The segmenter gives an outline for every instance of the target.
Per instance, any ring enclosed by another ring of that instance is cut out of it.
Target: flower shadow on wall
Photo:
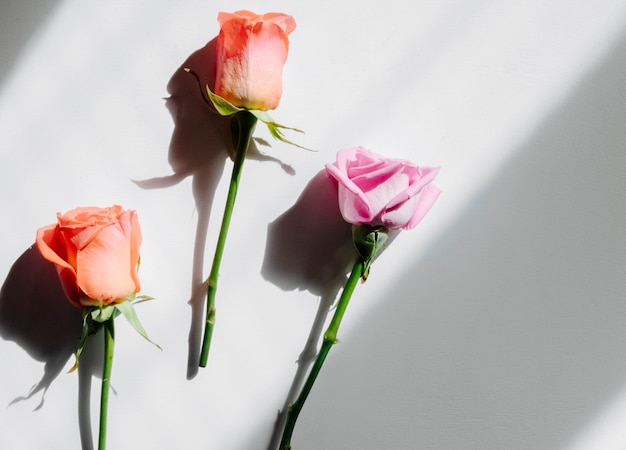
[[[344,283],[354,261],[354,251],[352,241],[351,225],[342,218],[337,201],[337,192],[324,169],[309,182],[295,204],[268,226],[266,250],[261,274],[264,278],[285,291],[298,290],[305,290],[320,298],[317,312],[304,347],[298,358],[298,366],[281,411],[278,415],[268,450],[277,448],[286,419],[288,405],[294,401],[308,372],[308,368],[316,356],[318,343],[324,324],[333,302]]]
[[[18,396],[10,404],[30,399],[37,393],[42,392],[42,398],[35,411],[43,406],[45,393],[59,374],[79,344],[83,320],[81,311],[70,304],[67,300],[55,269],[51,263],[44,259],[35,246],[30,246],[15,262],[9,272],[0,290],[0,335],[3,339],[13,341],[26,351],[33,359],[44,363],[44,372],[42,377],[30,390],[26,395]],[[79,402],[78,409],[79,427],[83,443],[91,443],[90,408],[91,375],[100,374],[102,361],[96,357],[92,357],[91,349],[87,347],[81,356],[79,368]]]
[[[209,222],[216,189],[225,167],[226,159],[234,153],[231,131],[231,119],[215,113],[209,109],[203,98],[205,84],[214,89],[215,83],[215,50],[217,38],[213,38],[202,48],[192,53],[174,73],[167,86],[170,97],[166,99],[166,105],[175,123],[169,147],[168,161],[173,171],[171,175],[134,182],[143,189],[167,188],[175,185],[188,177],[192,177],[192,189],[198,216],[194,246],[191,282],[191,321],[189,335],[187,378],[191,379],[197,374],[204,317],[204,303],[206,292],[204,265],[205,247]],[[293,169],[275,158],[263,155],[253,140],[246,158],[261,161],[277,162],[286,173],[293,175]],[[197,75],[198,79],[183,69],[188,68]]]

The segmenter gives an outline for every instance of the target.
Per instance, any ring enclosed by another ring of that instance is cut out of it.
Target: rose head
[[[419,167],[406,160],[387,158],[360,147],[338,151],[335,164],[326,164],[327,173],[338,182],[338,198],[341,214],[347,222],[358,225],[382,226],[391,230],[409,229],[415,227],[431,208],[441,192],[433,183],[439,167]]]
[[[57,213],[58,223],[40,228],[37,232],[36,244],[44,258],[55,264],[64,291],[70,302],[77,307],[106,305],[121,302],[140,289],[140,285],[137,270],[141,240],[141,232],[136,211],[124,211],[121,206],[116,205],[109,208],[80,207],[63,214]]]
[[[236,106],[252,110],[272,110],[278,106],[282,92],[282,70],[287,57],[289,45],[288,34],[295,29],[295,21],[291,16],[280,13],[269,13],[260,15],[243,10],[232,13],[219,12],[218,19],[221,29],[217,39],[215,93]]]

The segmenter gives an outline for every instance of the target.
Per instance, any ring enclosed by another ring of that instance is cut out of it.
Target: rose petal
[[[69,301],[75,306],[80,307],[79,299],[80,293],[77,283],[75,270],[73,266],[66,261],[67,257],[66,245],[58,231],[58,226],[54,224],[37,229],[36,244],[38,249],[44,258],[54,264],[60,279],[65,294]]]
[[[295,20],[292,16],[281,13],[267,13],[262,16],[264,20],[274,23],[280,27],[287,35],[291,33],[296,28],[296,24]]]
[[[363,192],[357,185],[353,183],[351,179],[335,165],[327,163],[326,167],[327,173],[338,181],[338,197],[340,210],[344,218],[347,222],[356,224],[365,223],[373,218],[373,212],[368,199]]]
[[[120,225],[110,225],[101,230],[97,237],[86,247],[77,253],[77,263],[76,268],[78,285],[85,294],[90,298],[97,301],[102,300],[106,304],[114,300],[123,299],[135,292],[135,284],[131,276],[132,269],[130,262],[130,236],[125,235]]]
[[[416,168],[415,172],[411,178],[411,181],[407,188],[401,191],[394,197],[389,202],[386,206],[390,209],[416,195],[427,185],[433,182],[440,169],[439,167],[421,167]]]
[[[233,13],[220,13],[218,17],[221,27],[217,42],[215,93],[239,107],[266,111],[278,107],[282,93],[282,70],[288,54],[289,42],[287,36],[295,27],[295,21],[292,17],[279,13],[270,13],[260,16],[246,10]]]
[[[431,183],[424,187],[420,195],[418,204],[412,217],[408,223],[402,229],[410,229],[416,226],[430,210],[441,193],[441,189]]]
[[[338,151],[335,164],[326,164],[327,173],[337,181],[339,207],[345,220],[354,224],[383,225],[390,229],[403,229],[415,226],[423,217],[433,204],[440,192],[432,183],[439,170],[439,167],[419,167],[407,160],[387,158],[360,147]]]

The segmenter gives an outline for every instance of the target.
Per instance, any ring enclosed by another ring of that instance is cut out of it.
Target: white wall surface
[[[0,275],[5,282],[0,305],[0,406],[0,432],[2,449],[80,449],[80,405],[91,412],[95,432],[99,397],[99,343],[94,339],[81,373],[84,388],[95,371],[91,395],[79,390],[79,375],[65,373],[71,366],[78,318],[51,287],[49,273],[29,249],[38,227],[54,222],[55,214],[80,205],[119,205],[138,210],[144,235],[141,272],[142,292],[157,299],[137,307],[142,323],[163,351],[156,350],[119,318],[112,382],[116,392],[110,401],[109,449],[268,450],[276,413],[283,405],[326,284],[261,271],[268,246],[267,227],[293,205],[307,185],[340,148],[362,145],[376,152],[442,168],[437,182],[444,194],[417,229],[403,233],[375,263],[368,283],[358,286],[333,349],[298,422],[293,441],[295,450],[463,449],[472,450],[616,450],[626,448],[626,230],[626,34],[626,3],[619,0],[569,1],[423,0],[290,2],[286,1],[59,1],[0,0]],[[193,88],[174,76],[179,67],[218,32],[217,12],[239,9],[287,12],[295,17],[282,102],[272,115],[278,121],[307,131],[294,139],[318,152],[307,152],[276,142],[260,151],[277,161],[247,161],[220,276],[217,323],[208,367],[196,373],[188,368],[188,354],[196,351],[190,300],[199,298],[194,286],[208,273],[226,192],[230,161],[203,153],[203,145],[219,147],[211,133],[188,134],[204,117],[193,101],[181,107],[175,123],[163,100],[177,87],[184,98]],[[185,178],[167,187],[139,186],[131,181],[172,175],[174,166]],[[196,226],[209,217],[205,256]],[[41,381],[49,387],[15,403]],[[330,267],[321,253],[314,267]],[[14,264],[22,279],[8,274]],[[299,211],[299,223],[312,223]]]

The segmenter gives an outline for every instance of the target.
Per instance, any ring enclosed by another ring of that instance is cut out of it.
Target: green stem
[[[289,408],[286,424],[283,433],[279,449],[282,450],[291,450],[291,438],[299,415],[318,375],[331,348],[337,341],[337,335],[339,327],[353,292],[362,273],[364,265],[362,259],[358,258],[354,265],[351,273],[345,285],[330,323],[324,335],[322,345],[315,362],[301,391],[297,399]]]
[[[215,320],[215,298],[220,267],[223,253],[234,206],[243,165],[257,118],[245,109],[235,114],[233,119],[237,127],[237,137],[235,158],[224,213],[210,273],[207,283],[207,297],[206,320],[199,363],[199,367],[206,367]]]
[[[114,318],[112,317],[103,323],[104,339],[104,360],[102,380],[100,408],[99,439],[98,450],[104,450],[106,446],[107,420],[108,401],[110,389],[110,380],[112,364],[114,352]]]

